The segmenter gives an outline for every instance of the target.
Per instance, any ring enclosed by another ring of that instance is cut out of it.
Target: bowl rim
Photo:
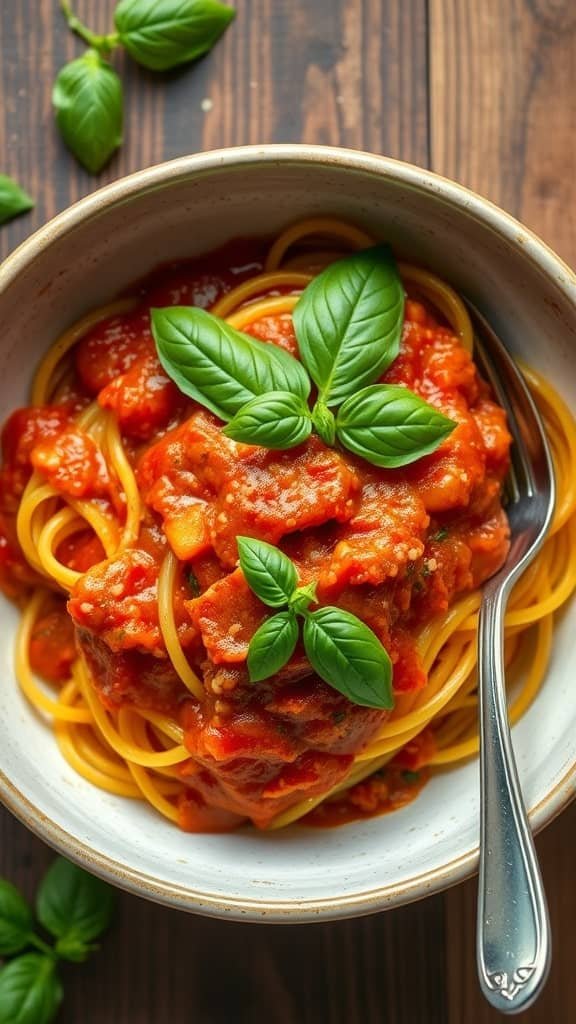
[[[106,185],[66,209],[23,241],[6,259],[0,268],[0,294],[28,267],[37,255],[109,206],[126,201],[149,189],[163,188],[194,175],[202,175],[243,166],[270,164],[291,165],[337,166],[376,177],[387,177],[440,197],[486,225],[515,246],[523,245],[525,256],[551,278],[572,304],[576,303],[576,277],[559,256],[529,229],[489,200],[451,180],[413,164],[357,150],[301,144],[270,144],[227,148],[185,156],[140,170]],[[477,844],[441,866],[419,874],[402,885],[383,885],[360,892],[321,899],[279,900],[216,896],[168,882],[123,864],[74,837],[35,807],[0,767],[0,801],[31,831],[65,856],[108,881],[132,893],[178,909],[214,917],[255,922],[293,923],[354,917],[405,904],[443,890],[475,873],[478,863]],[[530,822],[536,832],[552,821],[576,796],[576,760],[546,796],[529,810]]]

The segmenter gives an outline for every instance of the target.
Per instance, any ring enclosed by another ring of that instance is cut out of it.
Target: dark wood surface
[[[0,171],[13,174],[37,199],[36,211],[0,230],[0,253],[5,256],[21,239],[61,209],[103,183],[151,163],[198,150],[245,143],[303,141],[363,148],[422,164],[473,187],[523,219],[570,262],[576,263],[576,5],[573,0],[286,0],[236,0],[238,17],[212,54],[196,66],[164,76],[150,74],[115,56],[125,81],[127,113],[125,146],[98,180],[87,176],[65,151],[53,127],[49,93],[56,70],[83,49],[65,28],[56,0],[0,0]],[[190,917],[121,895],[117,924],[98,955],[86,966],[66,970],[62,1024],[265,1024],[488,1024],[497,1020],[477,994],[474,963],[474,882],[418,904],[360,921],[298,927],[246,926]],[[576,810],[573,806],[537,840],[551,905],[555,952],[550,982],[537,1007],[516,1019],[529,1024],[570,1024],[576,1017],[573,945],[576,898],[574,874]],[[4,811],[0,811],[0,872],[32,891],[52,854]],[[107,31],[114,0],[77,0],[76,9],[96,30]]]

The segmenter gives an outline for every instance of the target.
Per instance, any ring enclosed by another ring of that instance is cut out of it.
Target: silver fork
[[[552,519],[555,502],[555,482],[551,455],[541,419],[522,376],[505,347],[481,314],[468,302],[478,344],[474,355],[501,405],[505,408],[513,439],[507,511],[511,530],[511,547],[503,568],[485,584],[478,626],[478,651],[481,809],[479,886],[477,920],[477,963],[481,989],[488,1002],[502,1013],[515,1014],[533,1004],[544,984],[550,967],[551,941],[547,906],[536,854],[519,783],[508,722],[503,651],[505,609],[513,585],[541,548]]]

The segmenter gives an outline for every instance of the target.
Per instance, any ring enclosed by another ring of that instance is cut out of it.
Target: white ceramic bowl
[[[63,213],[23,244],[0,269],[0,415],[25,401],[32,369],[50,342],[74,320],[162,261],[204,252],[237,235],[272,234],[292,220],[314,213],[332,213],[351,219],[437,271],[477,303],[510,348],[546,374],[568,400],[576,400],[576,279],[557,257],[522,226],[488,202],[450,182],[412,166],[357,152],[302,146],[273,146],[222,151],[188,157],[140,172],[105,188]],[[82,780],[61,758],[51,733],[20,696],[12,670],[12,641],[18,613],[7,601],[0,603],[1,662],[0,719],[0,796],[7,806],[45,841],[107,879],[138,894],[191,911],[240,919],[294,922],[359,915],[414,900],[462,879],[476,868],[479,790],[475,762],[435,776],[415,802],[391,815],[326,831],[295,827],[281,833],[261,834],[248,829],[227,835],[184,835],[144,806],[103,793]],[[576,783],[576,649],[573,642],[576,606],[571,607],[556,626],[552,669],[535,703],[513,732],[521,778],[535,828],[543,826],[571,799]]]

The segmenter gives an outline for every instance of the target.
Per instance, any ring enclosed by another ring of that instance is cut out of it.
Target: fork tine
[[[523,490],[533,495],[540,485],[549,485],[553,480],[553,467],[548,442],[542,427],[540,418],[525,380],[506,348],[479,311],[466,299],[467,305],[471,313],[477,339],[479,343],[476,356],[488,378],[500,404],[504,407],[515,443],[512,448],[511,457],[516,494],[515,501]]]

